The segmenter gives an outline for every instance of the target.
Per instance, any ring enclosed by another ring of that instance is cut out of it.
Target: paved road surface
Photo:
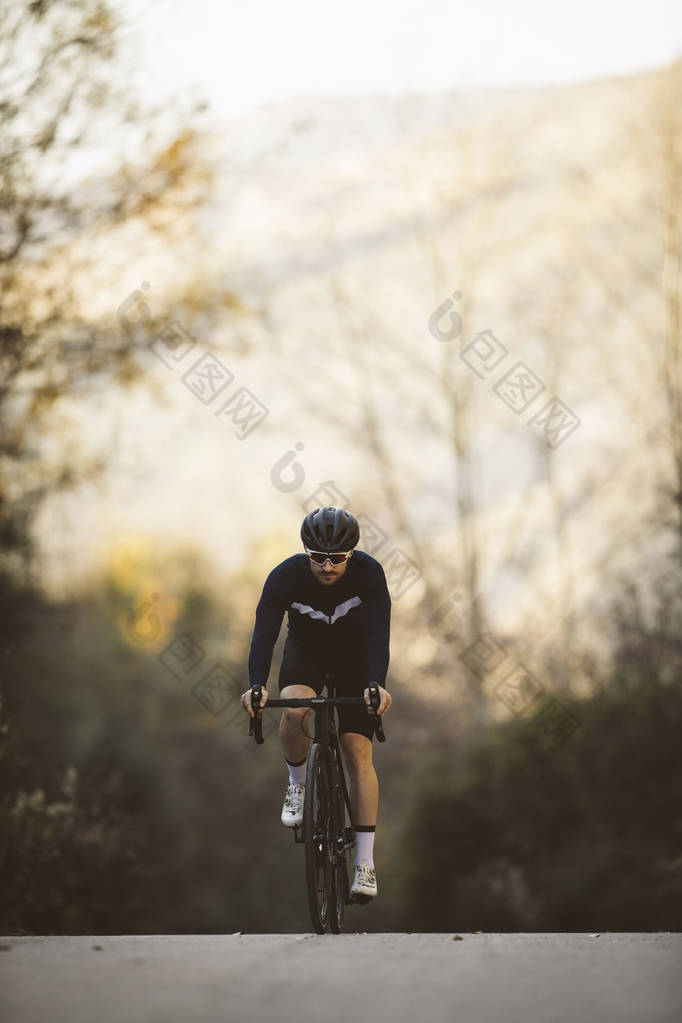
[[[234,1021],[249,1023],[332,1023],[357,1020],[420,1023],[673,1023],[682,1021],[682,934],[463,934],[460,942],[451,934],[350,934],[338,935],[182,935],[0,937],[0,1018],[10,1023],[208,1023]]]

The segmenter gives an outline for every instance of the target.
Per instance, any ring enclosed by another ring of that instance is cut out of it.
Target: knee
[[[309,721],[309,716],[313,713],[311,708],[283,708],[283,719],[285,728],[295,731],[300,731],[308,727]]]
[[[313,713],[312,708],[300,707],[302,708],[283,708],[283,718],[284,726],[296,730],[300,730],[304,725],[304,717],[307,723],[307,716]],[[310,698],[315,696],[315,690],[310,687],[302,685],[293,685],[282,688],[279,696],[284,699],[293,698]]]
[[[372,756],[372,749],[371,742],[363,736],[354,736],[352,739],[348,734],[342,738],[342,745],[345,763],[350,771],[357,774],[369,772],[373,769]]]

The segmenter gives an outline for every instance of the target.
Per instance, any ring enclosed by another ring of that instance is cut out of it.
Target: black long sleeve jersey
[[[384,685],[389,662],[390,616],[391,602],[383,568],[379,562],[362,551],[354,550],[344,574],[334,584],[325,586],[314,577],[307,554],[302,553],[289,557],[274,568],[266,579],[257,609],[248,665],[251,684],[266,685],[271,664],[273,649],[279,634],[284,613],[288,612],[288,639],[301,642],[327,663],[333,663],[335,659],[345,659],[357,652],[367,659],[370,681]]]

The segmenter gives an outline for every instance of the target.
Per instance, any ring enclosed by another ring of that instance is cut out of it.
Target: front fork
[[[343,768],[340,761],[336,758],[334,775],[335,779],[331,794],[334,809],[335,833],[335,849],[336,855],[340,856],[352,849],[355,843],[354,831],[352,826],[345,826],[345,812],[347,800],[347,792],[343,775]],[[338,758],[338,751],[335,757]]]
[[[331,857],[335,863],[337,858],[354,847],[355,843],[354,830],[352,826],[345,826],[345,809],[347,804],[350,812],[349,802],[342,765],[339,761],[339,754],[337,750],[335,759],[333,754],[329,753],[329,762],[333,761],[335,781],[330,791],[330,800],[332,807],[333,821],[335,826],[333,839],[330,850]],[[295,843],[304,844],[301,826],[297,825],[294,829]],[[330,765],[328,776],[332,773]],[[344,826],[340,825],[344,822]]]

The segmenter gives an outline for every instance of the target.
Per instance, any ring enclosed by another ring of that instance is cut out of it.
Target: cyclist
[[[305,553],[293,555],[276,566],[267,577],[258,603],[249,659],[249,682],[265,687],[260,707],[264,707],[268,698],[266,686],[274,648],[285,610],[288,614],[288,631],[279,674],[280,698],[303,698],[320,695],[326,671],[335,674],[337,696],[363,696],[371,714],[369,684],[377,683],[381,700],[377,713],[384,714],[391,705],[391,696],[383,686],[388,668],[391,602],[382,565],[371,556],[355,549],[360,537],[356,517],[342,508],[327,506],[311,511],[303,520],[300,533]],[[339,705],[339,739],[349,776],[349,795],[356,846],[352,894],[376,896],[377,888],[373,851],[378,805],[378,782],[372,759],[373,721],[362,707]],[[285,708],[280,723],[280,739],[290,776],[281,817],[282,823],[290,828],[302,823],[305,788],[305,765],[311,741],[305,724],[313,708]],[[253,717],[250,689],[241,696],[242,707]]]

